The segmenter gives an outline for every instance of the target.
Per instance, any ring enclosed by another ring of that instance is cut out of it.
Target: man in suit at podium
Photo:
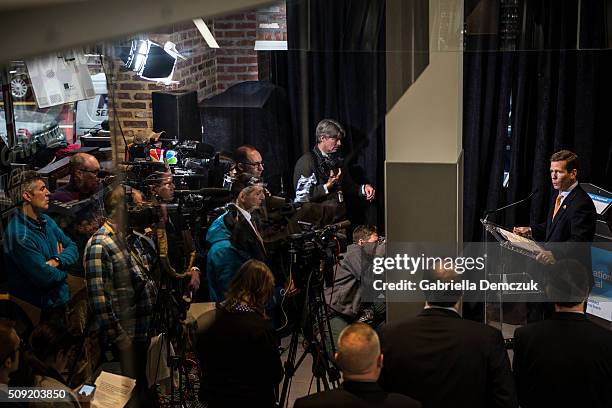
[[[550,161],[550,172],[552,184],[557,193],[551,202],[547,218],[544,222],[526,227],[515,227],[513,232],[526,236],[531,236],[534,240],[548,244],[543,251],[538,254],[536,260],[542,264],[548,265],[553,264],[559,259],[572,258],[579,260],[590,271],[591,263],[590,248],[586,243],[592,242],[594,237],[596,225],[596,211],[592,200],[580,186],[577,177],[579,166],[578,155],[565,149],[552,154]],[[568,246],[550,243],[578,242],[582,244]]]

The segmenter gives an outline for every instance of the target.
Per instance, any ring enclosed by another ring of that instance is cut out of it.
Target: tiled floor
[[[289,394],[287,399],[288,407],[292,407],[296,399],[309,394],[317,392],[316,383],[316,379],[313,379],[312,370],[312,357],[309,353],[298,368],[293,378]],[[287,358],[289,344],[290,344],[291,337],[286,337],[281,341],[281,345],[285,350],[282,355],[283,365]],[[303,355],[304,348],[300,340],[298,347],[297,360]],[[282,382],[281,384],[281,392],[282,390]]]

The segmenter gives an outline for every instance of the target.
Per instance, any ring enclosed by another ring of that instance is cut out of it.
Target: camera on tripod
[[[333,279],[332,270],[337,260],[338,255],[346,248],[346,237],[338,232],[349,227],[350,221],[343,221],[338,223],[330,225],[320,229],[314,229],[289,236],[289,253],[291,257],[291,264],[294,265],[299,272],[294,275],[295,283],[299,288],[305,286],[307,278],[312,284],[324,280],[329,285]],[[311,273],[316,274],[314,281],[310,276]]]
[[[302,303],[300,315],[300,320],[293,330],[285,366],[285,376],[279,400],[280,406],[284,406],[292,380],[297,368],[304,360],[304,356],[309,353],[312,357],[312,371],[317,380],[317,388],[328,390],[339,385],[340,372],[333,359],[335,351],[334,341],[323,291],[323,281],[329,284],[333,277],[333,268],[341,251],[341,237],[340,231],[350,226],[350,221],[343,221],[317,230],[310,230],[289,236],[291,260],[291,274],[295,284],[302,292]],[[306,345],[302,356],[298,357],[298,343],[301,335]]]

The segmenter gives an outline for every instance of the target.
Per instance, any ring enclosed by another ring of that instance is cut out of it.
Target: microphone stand
[[[506,209],[509,208],[513,207],[529,200],[538,192],[538,188],[536,188],[526,197],[520,200],[511,203],[496,209],[490,210],[486,210],[484,214],[484,219],[483,217],[482,222],[487,222],[489,215],[493,214]]]

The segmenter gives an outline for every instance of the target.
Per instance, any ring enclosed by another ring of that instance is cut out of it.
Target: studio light
[[[122,58],[126,68],[135,72],[142,78],[148,80],[166,83],[173,83],[172,78],[176,63],[178,58],[185,59],[176,49],[176,45],[169,41],[162,46],[148,39],[146,40],[135,40],[131,42],[130,51]]]

